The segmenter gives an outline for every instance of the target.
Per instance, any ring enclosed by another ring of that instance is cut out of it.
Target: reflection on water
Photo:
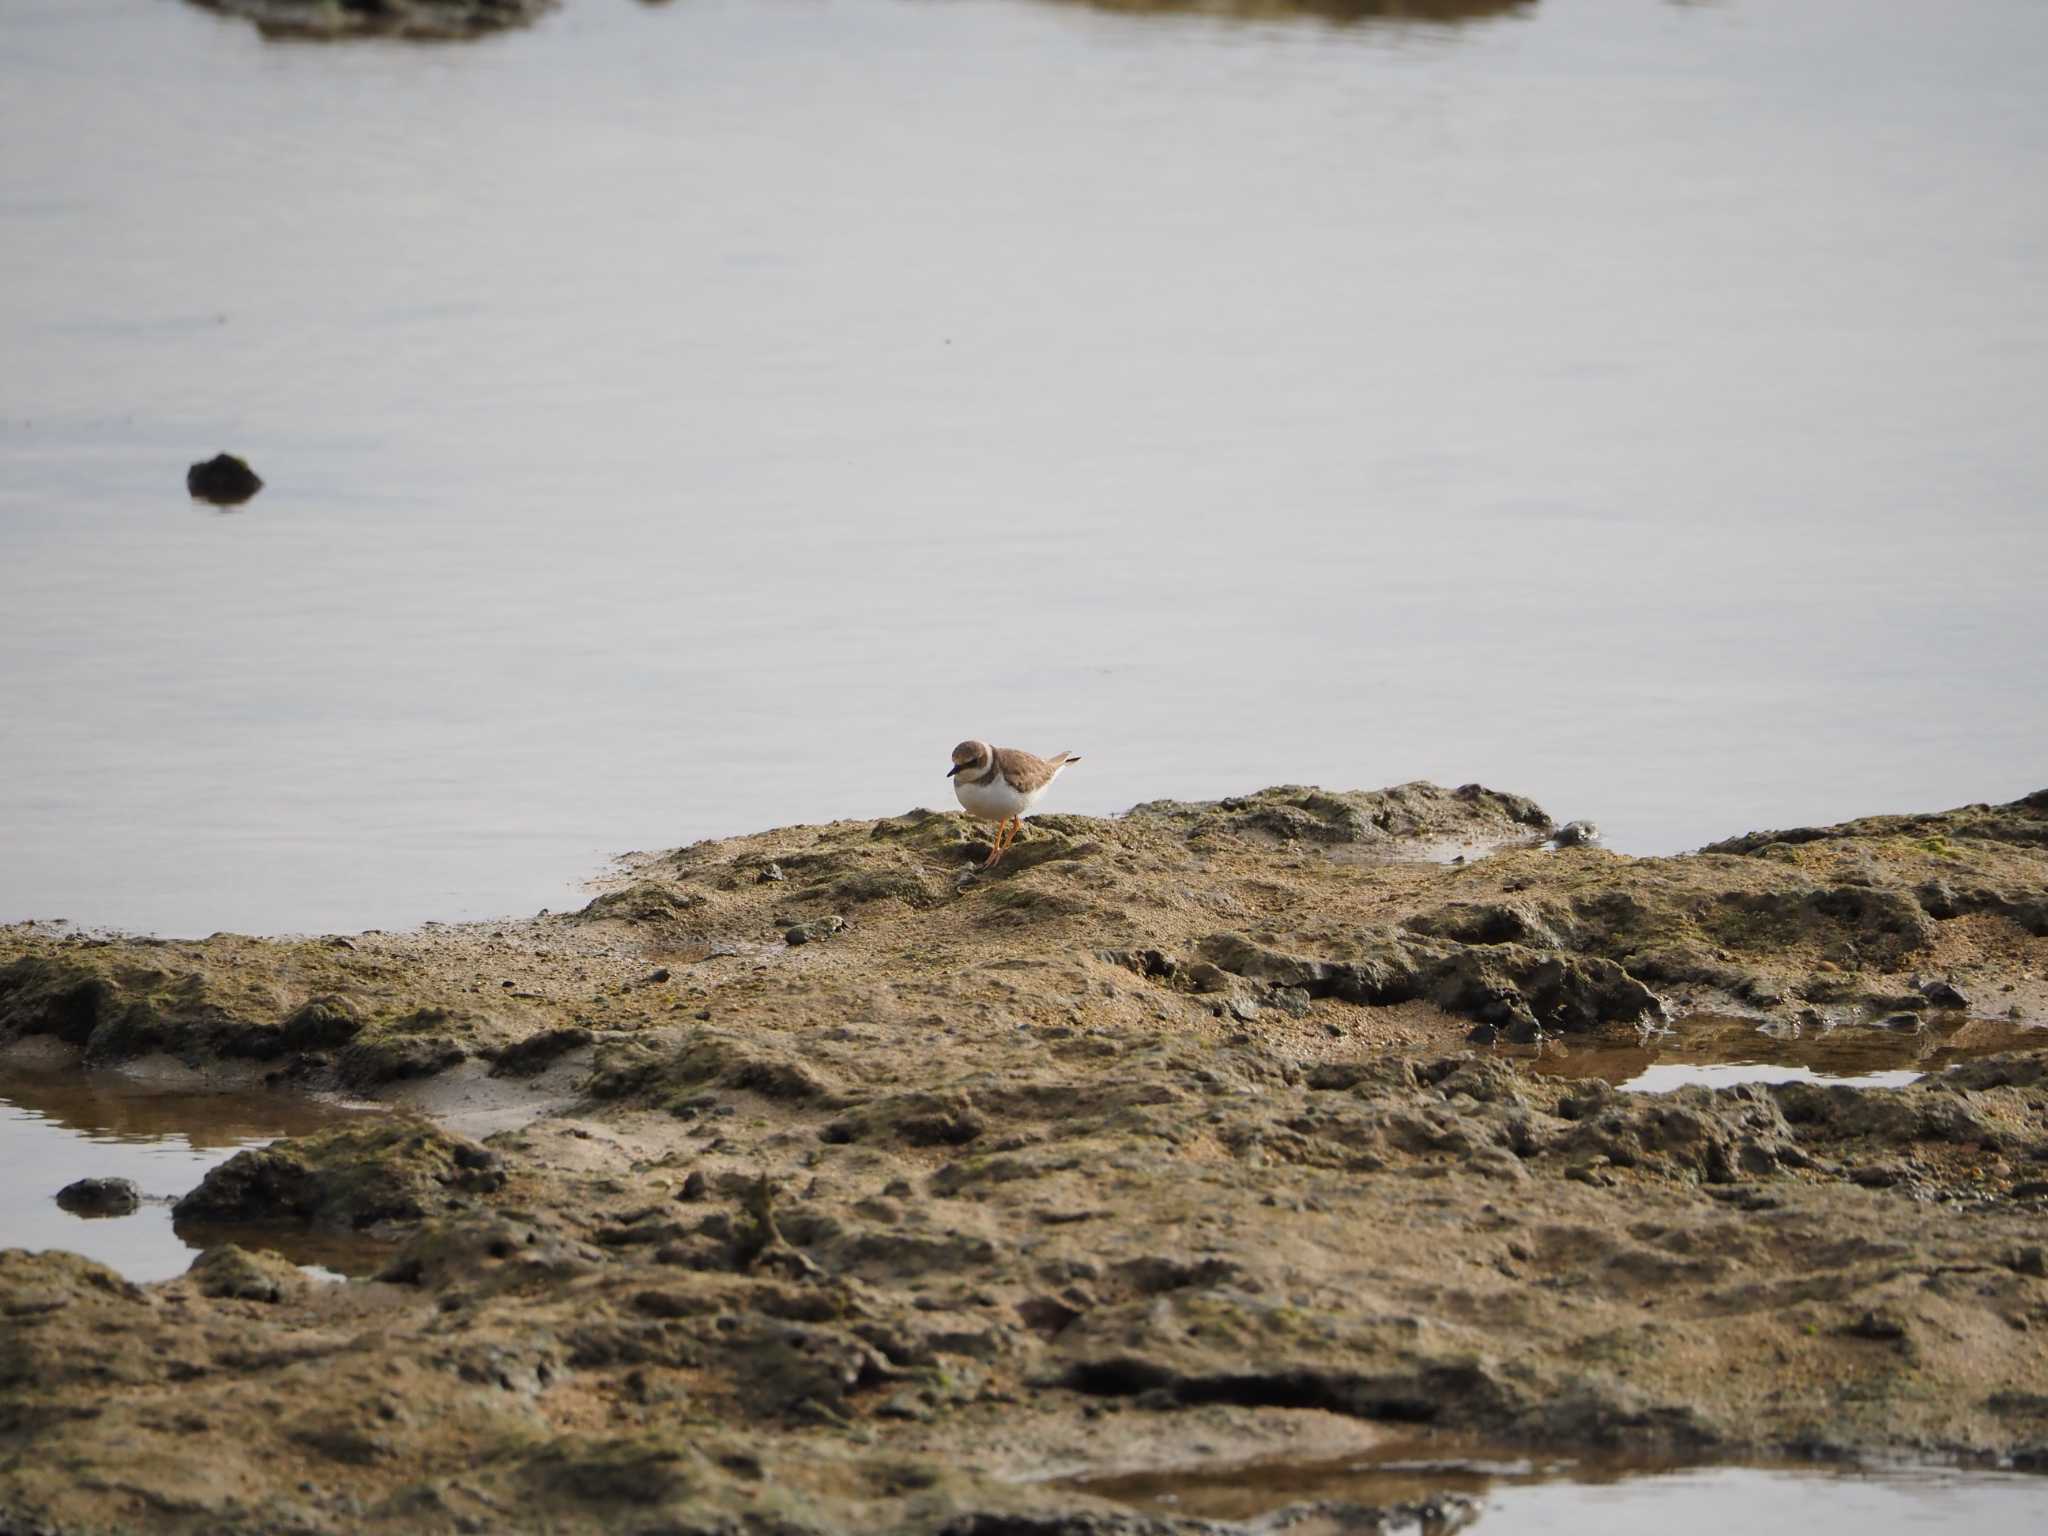
[[[1372,24],[1388,26],[1451,26],[1533,10],[1539,0],[1078,0],[1091,8],[1136,15],[1197,15],[1241,21],[1272,22],[1309,18],[1341,26]]]
[[[279,1251],[297,1263],[340,1274],[367,1273],[378,1264],[378,1246],[362,1239],[286,1230],[173,1228],[169,1204],[237,1150],[281,1137],[309,1134],[370,1111],[326,1104],[284,1093],[203,1091],[158,1085],[116,1073],[28,1069],[0,1066],[0,1195],[0,1247],[70,1250],[109,1265],[135,1281],[160,1280],[183,1272],[199,1249],[224,1241]],[[59,1188],[87,1176],[134,1180],[146,1197],[142,1208],[129,1216],[88,1220],[63,1211],[54,1201]]]
[[[199,1154],[232,1149],[277,1138],[310,1134],[370,1111],[319,1101],[288,1093],[219,1090],[163,1085],[111,1071],[28,1069],[11,1066],[0,1068],[0,1091],[17,1115],[30,1117],[54,1131],[72,1132],[83,1143],[151,1147],[174,1141]]]
[[[1822,1073],[1806,1067],[1768,1062],[1751,1062],[1705,1065],[1681,1064],[1654,1064],[1616,1085],[1634,1092],[1661,1093],[1688,1086],[1715,1088],[1750,1083],[1822,1082],[1858,1088],[1901,1088],[1918,1080],[1924,1073],[1916,1069],[1893,1069],[1843,1074]]]
[[[1391,1445],[1375,1455],[1314,1463],[1270,1463],[1080,1480],[1069,1486],[1143,1509],[1218,1521],[1251,1521],[1287,1506],[1319,1501],[1380,1507],[1456,1493],[1480,1501],[1471,1519],[1458,1512],[1423,1525],[1423,1536],[1464,1528],[1510,1536],[1636,1536],[1648,1529],[1665,1536],[1723,1536],[1731,1528],[1807,1531],[1814,1536],[1852,1536],[1919,1529],[1969,1530],[1975,1536],[2034,1536],[2048,1487],[2041,1478],[2017,1474],[1893,1468],[1863,1471],[1785,1464],[1703,1467],[1641,1457],[1530,1458],[1499,1449],[1431,1441]]]
[[[1533,1071],[1563,1078],[1598,1078],[1635,1091],[1662,1092],[1693,1084],[1716,1087],[1745,1082],[1833,1081],[1868,1087],[1899,1087],[1958,1062],[2007,1051],[2048,1049],[2048,1028],[2007,1020],[1930,1017],[1918,1032],[1847,1024],[1793,1032],[1764,1031],[1754,1019],[1693,1014],[1678,1021],[1667,1034],[1652,1035],[1638,1042],[1549,1042],[1527,1058]]]

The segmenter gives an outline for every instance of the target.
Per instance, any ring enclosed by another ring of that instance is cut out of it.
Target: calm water
[[[1089,1491],[1152,1510],[1216,1519],[1252,1519],[1287,1504],[1325,1499],[1378,1505],[1451,1491],[1479,1499],[1478,1515],[1469,1525],[1424,1531],[1423,1536],[1444,1536],[1461,1527],[1496,1536],[1712,1536],[1735,1530],[1810,1532],[1815,1536],[1864,1536],[1870,1532],[1966,1531],[1975,1536],[2035,1536],[2048,1509],[2048,1480],[2028,1475],[1907,1468],[1862,1472],[1794,1467],[1676,1467],[1645,1461],[1408,1458],[1397,1447],[1385,1456],[1305,1465],[1267,1464],[1208,1472],[1146,1474],[1082,1482]]]
[[[2048,1050],[2048,1027],[2019,1021],[1936,1014],[1924,1021],[1921,1029],[1905,1031],[1851,1024],[1803,1030],[1789,1036],[1760,1030],[1755,1019],[1694,1015],[1679,1020],[1669,1034],[1647,1036],[1638,1043],[1548,1041],[1537,1051],[1503,1053],[1526,1056],[1533,1070],[1546,1076],[1601,1079],[1626,1090],[1659,1093],[1690,1085],[1724,1087],[1744,1083],[1827,1082],[1864,1087],[1902,1087],[1957,1063],[2004,1052]]]
[[[0,1063],[0,1239],[0,1248],[61,1249],[85,1255],[144,1283],[181,1274],[200,1250],[220,1241],[281,1250],[296,1262],[334,1273],[374,1269],[376,1245],[365,1238],[247,1228],[173,1227],[170,1202],[198,1185],[208,1171],[242,1148],[332,1127],[358,1112],[281,1093],[195,1091],[108,1072],[29,1070]],[[89,1218],[66,1212],[54,1202],[58,1189],[87,1176],[134,1180],[146,1198],[140,1210],[126,1216]]]
[[[2048,7],[2031,0],[1416,5],[1454,20],[1324,19],[1263,3],[1098,7],[1056,0],[572,1],[537,30],[465,47],[287,45],[173,0],[0,0],[0,920],[32,915],[179,932],[353,928],[556,906],[609,853],[787,822],[945,803],[945,752],[963,735],[1087,753],[1056,805],[1091,812],[1270,783],[1481,779],[1602,822],[1616,847],[1666,851],[1763,824],[2008,797],[2048,783],[2047,523],[2048,265]],[[182,470],[223,447],[249,456],[269,488],[233,515],[189,505]]]

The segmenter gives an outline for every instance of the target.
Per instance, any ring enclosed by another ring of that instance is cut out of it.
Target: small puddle
[[[208,1171],[244,1148],[321,1130],[373,1111],[260,1090],[197,1089],[114,1072],[3,1066],[0,1076],[0,1247],[69,1250],[108,1265],[133,1281],[148,1282],[180,1275],[202,1248],[227,1241],[274,1250],[316,1273],[334,1277],[371,1271],[378,1263],[376,1245],[358,1237],[287,1230],[211,1229],[172,1223],[171,1202],[197,1185]],[[84,1177],[130,1178],[146,1196],[140,1210],[125,1216],[85,1217],[66,1212],[54,1200],[59,1188]]]
[[[1444,1455],[1442,1445],[1403,1442],[1372,1455],[1315,1463],[1268,1463],[1072,1480],[1063,1486],[1150,1512],[1221,1521],[1253,1521],[1292,1506],[1318,1504],[1383,1507],[1458,1494],[1477,1504],[1406,1526],[1427,1536],[1468,1529],[1510,1536],[1628,1536],[1725,1536],[1730,1529],[1797,1530],[1804,1536],[1856,1536],[1922,1530],[1966,1530],[1973,1536],[2034,1536],[2048,1525],[2048,1479],[2022,1473],[1893,1467],[1854,1469],[1800,1465],[1699,1466],[1639,1458],[1530,1458],[1502,1452]],[[1289,1529],[1324,1529],[1315,1519],[1290,1519]]]
[[[1542,1075],[1572,1079],[1599,1078],[1626,1090],[1658,1094],[1691,1085],[1723,1087],[1744,1083],[1824,1082],[1863,1087],[1902,1087],[1962,1061],[2003,1052],[2048,1049],[2048,1027],[2006,1020],[1930,1018],[1917,1032],[1848,1023],[1787,1036],[1765,1032],[1754,1019],[1692,1014],[1674,1023],[1670,1033],[1626,1042],[1597,1041],[1583,1045],[1555,1040],[1522,1055],[1531,1070]]]

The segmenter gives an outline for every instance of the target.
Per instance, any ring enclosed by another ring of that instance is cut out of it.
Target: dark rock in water
[[[190,466],[187,475],[187,489],[191,497],[221,506],[239,505],[248,501],[262,488],[263,482],[245,461],[223,451],[210,460]]]
[[[85,1178],[65,1186],[56,1196],[57,1203],[64,1209],[76,1215],[91,1217],[110,1217],[130,1214],[139,1208],[141,1201],[140,1189],[134,1182],[121,1178]]]
[[[253,21],[265,36],[335,39],[362,36],[393,36],[425,41],[460,40],[531,23],[555,4],[555,0],[194,0],[206,8]]]
[[[1600,840],[1601,835],[1597,826],[1589,821],[1572,821],[1561,828],[1553,835],[1556,847],[1565,848],[1596,845]]]

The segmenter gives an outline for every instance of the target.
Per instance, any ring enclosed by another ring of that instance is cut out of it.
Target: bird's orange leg
[[[984,863],[984,868],[991,867],[997,863],[1003,853],[1003,834],[1008,818],[1004,818],[998,825],[993,835],[991,851]]]

